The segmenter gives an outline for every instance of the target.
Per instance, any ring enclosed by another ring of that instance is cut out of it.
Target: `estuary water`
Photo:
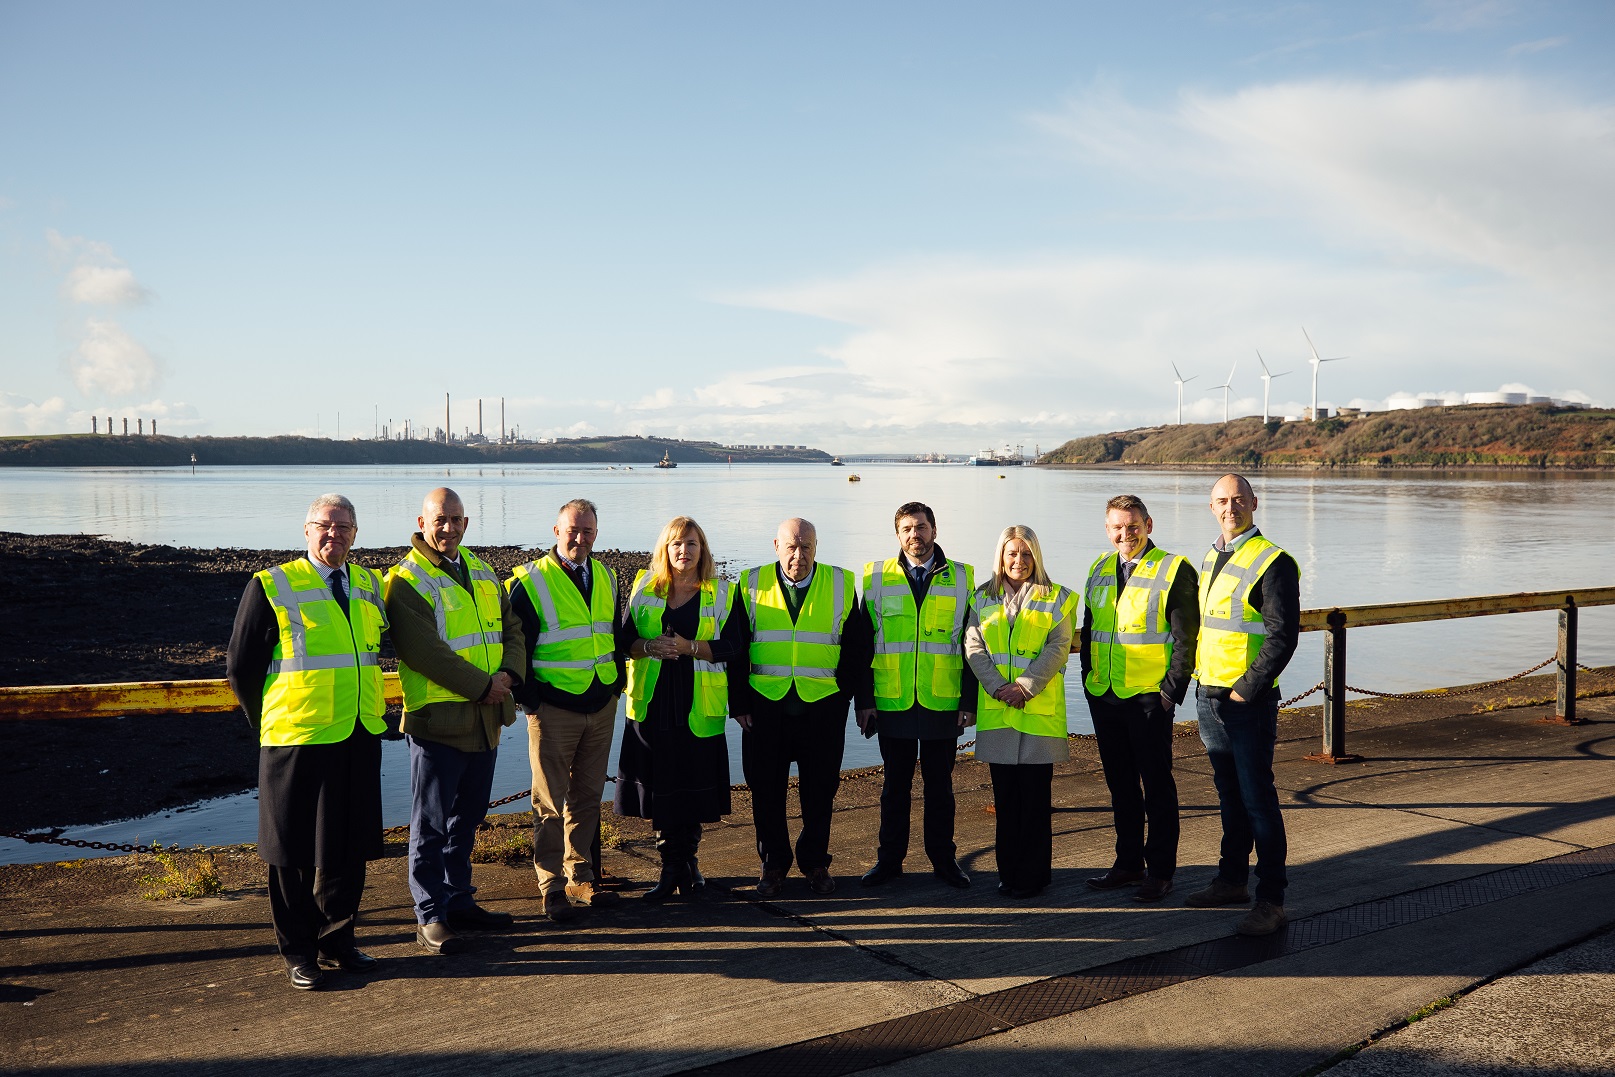
[[[468,467],[252,467],[177,469],[0,469],[0,495],[11,529],[37,534],[82,533],[141,543],[194,547],[300,547],[302,515],[313,496],[330,490],[348,494],[360,511],[357,549],[407,543],[423,493],[442,484],[458,490],[472,519],[466,542],[547,547],[557,507],[572,497],[588,497],[600,506],[599,548],[649,549],[666,520],[679,513],[699,519],[728,571],[773,559],[771,539],[781,518],[803,515],[818,525],[820,561],[853,568],[896,551],[891,514],[900,503],[919,499],[935,509],[942,548],[987,574],[999,530],[1014,522],[1037,530],[1052,577],[1078,590],[1093,559],[1107,550],[1102,524],[1105,501],[1116,493],[1133,492],[1150,505],[1156,544],[1198,560],[1218,531],[1206,503],[1216,474],[1198,471],[1062,470],[907,464],[683,466],[671,470],[601,465],[515,465]],[[1313,607],[1615,584],[1615,475],[1522,473],[1259,475],[1257,525],[1300,561],[1303,607]],[[1514,674],[1553,653],[1556,615],[1541,613],[1357,630],[1350,638],[1351,683],[1391,691],[1473,682]],[[185,843],[251,841],[256,817],[254,794],[245,793],[148,818],[73,830],[70,836]],[[1615,663],[1615,608],[1595,608],[1581,614],[1581,660],[1589,665]],[[495,797],[528,788],[525,734],[519,722],[501,746]],[[408,822],[408,754],[390,742],[384,768],[388,822]],[[1307,633],[1282,682],[1288,696],[1322,679],[1322,636]],[[845,767],[878,764],[878,750],[849,724]],[[54,852],[0,840],[0,862],[54,858]],[[1071,730],[1091,730],[1075,676],[1068,685]],[[730,736],[732,780],[739,783],[738,735]]]

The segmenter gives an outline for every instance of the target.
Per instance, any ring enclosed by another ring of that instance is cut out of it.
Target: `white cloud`
[[[86,320],[82,339],[68,361],[76,387],[84,394],[124,397],[149,390],[158,383],[160,371],[156,359],[116,323],[91,317]]]
[[[121,420],[127,417],[131,433],[136,429],[137,420],[144,420],[148,431],[154,419],[159,422],[159,431],[164,435],[202,432],[207,427],[195,407],[187,403],[152,400],[123,407],[87,409],[71,407],[62,397],[55,396],[39,401],[0,391],[0,435],[16,435],[70,432],[121,432]]]
[[[107,244],[75,236],[64,236],[52,228],[45,235],[57,263],[69,265],[62,287],[62,295],[73,303],[100,306],[118,306],[144,303],[150,296],[149,290],[138,281],[134,274]]]
[[[1506,54],[1511,57],[1536,53],[1563,46],[1569,43],[1571,38],[1561,36],[1526,42],[1522,42],[1515,45],[1506,50]]]
[[[52,397],[39,402],[0,390],[0,435],[11,435],[58,432],[68,428],[75,414],[62,397]],[[88,419],[83,427],[88,431]]]

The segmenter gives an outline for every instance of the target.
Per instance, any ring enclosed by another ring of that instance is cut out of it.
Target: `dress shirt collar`
[[[1236,550],[1247,540],[1260,533],[1258,528],[1253,525],[1233,539],[1225,542],[1224,537],[1219,535],[1214,544],[1214,549],[1220,552],[1230,552]]]
[[[804,589],[811,583],[814,573],[817,568],[817,563],[803,580],[799,581],[792,580],[787,576],[783,565],[778,565],[778,576],[782,584],[793,587],[799,590]]]

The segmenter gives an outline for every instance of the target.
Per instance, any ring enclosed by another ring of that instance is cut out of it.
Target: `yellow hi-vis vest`
[[[1195,677],[1203,687],[1230,687],[1243,677],[1265,642],[1265,631],[1261,611],[1249,603],[1251,589],[1273,563],[1286,552],[1259,534],[1245,540],[1212,579],[1217,553],[1215,547],[1204,557],[1199,584],[1199,601],[1201,624],[1197,648]]]
[[[917,610],[903,558],[895,557],[864,565],[863,593],[876,638],[872,665],[876,706],[881,711],[905,712],[917,704],[934,711],[952,711],[960,708],[960,687],[963,664],[962,638],[971,594],[975,588],[972,566],[948,560],[931,578],[924,602]]]
[[[507,591],[518,585],[524,587],[541,624],[536,640],[531,642],[531,667],[534,678],[576,696],[586,692],[597,675],[603,684],[613,684],[617,678],[614,656],[614,625],[616,614],[616,581],[611,569],[598,560],[590,558],[592,604],[588,604],[556,558],[547,556],[516,567],[506,585]]]
[[[502,586],[495,570],[463,546],[459,551],[469,576],[472,590],[468,592],[454,576],[414,548],[387,576],[388,588],[404,580],[433,608],[438,634],[458,656],[490,675],[499,670],[503,657],[503,620],[501,610]],[[399,671],[405,710],[413,712],[436,702],[466,702],[463,697],[437,684],[399,660]]]
[[[750,685],[766,698],[775,701],[783,699],[794,683],[800,699],[809,703],[831,696],[837,691],[836,668],[840,657],[842,628],[856,595],[852,571],[822,564],[817,565],[794,624],[786,603],[777,563],[742,571],[739,583],[752,629]]]
[[[1084,595],[1090,615],[1090,669],[1084,682],[1087,691],[1097,696],[1110,691],[1123,698],[1160,690],[1173,654],[1167,597],[1183,558],[1155,547],[1142,556],[1126,586],[1118,591],[1119,554],[1114,552],[1097,559],[1091,567]]]
[[[387,626],[380,574],[350,562],[346,565],[349,604],[347,617],[327,585],[325,576],[305,557],[255,574],[276,616],[279,634],[264,681],[260,744],[273,747],[341,742],[352,735],[356,718],[373,734],[385,732],[383,678],[379,662],[381,634]]]
[[[1063,586],[1037,589],[1020,608],[1012,626],[1006,615],[1002,596],[989,595],[985,586],[974,595],[983,641],[1000,675],[1012,683],[1030,667],[1055,625],[1074,614],[1078,596]],[[977,731],[1008,727],[1029,735],[1065,738],[1067,733],[1064,664],[1043,690],[1019,709],[1003,704],[981,687],[978,691]]]
[[[728,685],[726,665],[694,659],[694,687],[688,720],[692,733],[698,737],[712,737],[722,733],[728,712]],[[640,570],[635,579],[628,603],[628,614],[642,639],[661,637],[667,600],[650,589],[651,577],[648,570]],[[731,592],[729,581],[710,579],[702,582],[700,589],[696,641],[710,641],[718,638],[728,618]],[[627,666],[627,717],[636,721],[644,721],[661,671],[662,660],[649,657],[637,658],[629,656]]]

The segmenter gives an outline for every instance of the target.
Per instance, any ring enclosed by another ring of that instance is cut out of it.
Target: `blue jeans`
[[[1222,832],[1218,878],[1234,886],[1247,885],[1251,850],[1256,852],[1256,899],[1282,905],[1286,886],[1286,836],[1272,769],[1277,724],[1278,698],[1261,703],[1237,702],[1229,698],[1220,699],[1197,693],[1198,730],[1211,764],[1220,805]]]
[[[477,829],[486,816],[493,780],[497,749],[481,752],[465,752],[442,744],[409,736],[412,806],[409,848],[409,882],[418,924],[444,922],[450,910],[466,910],[473,904],[471,853]]]

